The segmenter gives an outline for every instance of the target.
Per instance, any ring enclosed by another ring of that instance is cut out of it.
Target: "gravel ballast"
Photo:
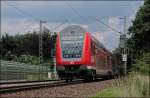
[[[73,84],[62,86],[52,87],[48,87],[37,89],[21,91],[1,94],[0,96],[3,97],[11,97],[9,98],[18,97],[89,97],[93,96],[99,91],[105,88],[111,86],[109,85],[113,83],[111,82],[115,80],[106,80],[104,81],[99,81],[95,82],[83,83]]]

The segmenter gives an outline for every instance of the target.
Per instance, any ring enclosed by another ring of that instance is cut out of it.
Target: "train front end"
[[[86,30],[79,26],[71,26],[66,28],[65,29],[58,33],[56,43],[56,58],[57,72],[60,78],[63,79],[68,80],[72,80],[73,78],[80,77],[82,73],[81,73],[84,68],[85,63],[89,63],[87,62],[90,61],[90,53],[87,53],[89,48],[86,48],[90,46],[86,45],[85,47],[85,42],[89,41],[88,40],[88,38],[86,38]],[[86,59],[85,57],[86,55]]]

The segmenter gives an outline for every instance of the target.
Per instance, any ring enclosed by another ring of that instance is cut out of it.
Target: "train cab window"
[[[81,58],[82,54],[83,43],[82,40],[74,40],[70,41],[72,40],[67,41],[69,40],[65,41],[63,39],[62,44],[62,48],[63,58]]]

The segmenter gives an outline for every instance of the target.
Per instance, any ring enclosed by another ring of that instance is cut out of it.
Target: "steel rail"
[[[30,89],[39,88],[49,86],[54,86],[58,83],[58,84],[62,82],[63,81],[58,81],[56,82],[57,81],[53,82],[48,82],[44,83],[46,82],[40,83],[42,82],[38,83],[36,81],[36,85],[34,81],[33,84],[31,81],[29,85],[29,83],[26,83],[21,85],[9,86],[2,87],[2,84],[0,87],[0,93],[6,93],[14,91],[22,91]]]
[[[32,81],[28,80],[30,81],[26,80],[22,80],[12,81],[0,81],[0,85],[7,84],[15,84],[26,83],[39,82],[43,82],[54,81],[58,81],[58,79],[53,79],[55,80],[30,80]]]
[[[37,84],[31,84],[30,82],[30,85],[24,85],[12,86],[0,87],[0,93],[6,93],[18,91],[22,91],[27,90],[40,88],[49,87],[63,86],[68,85],[76,84],[80,83],[84,83],[84,81],[79,79],[80,80],[77,80],[67,83],[63,80],[53,82],[43,83],[45,82]]]

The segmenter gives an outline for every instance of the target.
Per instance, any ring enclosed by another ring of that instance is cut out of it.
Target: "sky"
[[[128,27],[132,25],[132,20],[136,19],[135,18],[136,13],[142,5],[143,5],[144,1],[130,1],[126,0],[128,1],[2,1],[1,4],[1,31],[2,35],[6,33],[11,34],[9,35],[22,34],[34,31],[39,31],[39,20],[43,20],[47,22],[43,25],[50,29],[50,31],[54,32],[58,32],[62,30],[64,28],[70,25],[79,25],[86,29],[88,31],[94,36],[102,43],[103,43],[106,48],[111,51],[118,47],[120,34],[104,25],[96,20],[97,19],[117,30],[123,33],[124,28],[124,20],[119,18],[124,18],[122,17],[126,16],[126,29],[127,31]],[[56,27],[60,25],[62,25],[60,27],[56,28]]]

